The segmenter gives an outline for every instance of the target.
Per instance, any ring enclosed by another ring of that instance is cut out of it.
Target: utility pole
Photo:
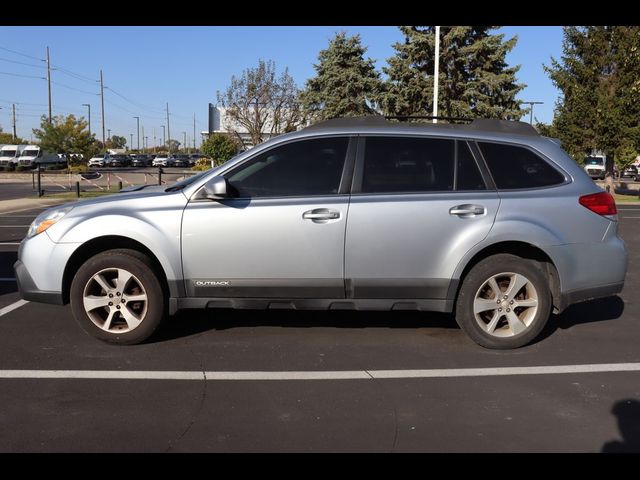
[[[16,125],[16,119],[15,104],[12,105],[13,121],[13,136],[14,142],[17,142]]]
[[[145,145],[144,138],[145,140],[144,131],[144,126],[141,127],[143,142],[143,154],[145,149]]]
[[[171,141],[170,130],[169,113],[169,109],[168,102],[166,103],[167,121],[167,136],[169,140],[169,142]],[[171,144],[169,143],[168,148],[168,152],[170,156],[171,153]]]
[[[132,150],[133,144],[133,133],[130,133],[130,150]]]
[[[195,153],[196,147],[196,116],[194,111],[193,120],[193,149]]]
[[[535,101],[532,102],[528,101],[523,101],[520,103],[526,104],[530,106],[530,125],[532,125],[533,115],[533,111],[534,105],[538,104],[542,104],[545,102]]]
[[[154,153],[156,152],[157,142],[156,140],[156,136],[155,127],[153,127],[153,137]]]
[[[111,137],[111,129],[107,129],[108,133],[107,135],[107,139],[110,139]]]
[[[88,128],[90,136],[91,136],[91,105],[89,104],[82,104],[83,106],[87,106],[88,108]]]
[[[181,132],[183,133],[183,148],[186,152],[187,144],[186,137],[186,133],[185,131]]]
[[[50,125],[52,122],[52,109],[51,86],[51,76],[50,61],[49,48],[47,45],[46,49],[47,57],[47,69],[48,91],[48,119]]]
[[[137,121],[137,149],[140,150],[140,128],[139,123],[140,117],[138,116],[133,116]]]
[[[144,138],[145,140],[145,144],[146,146],[145,149],[146,147],[145,154],[147,149],[148,151],[149,146],[148,145],[148,136],[145,136]]]
[[[439,67],[440,36],[440,26],[435,26],[435,57],[434,80],[433,109],[433,123],[437,123],[438,109],[438,101]]]
[[[103,77],[103,73],[101,69],[100,72],[100,84],[102,112],[102,138],[103,148],[106,142],[105,135],[105,126],[104,105],[104,92]]]
[[[166,145],[166,134],[165,136],[166,130],[164,125],[162,125],[163,133],[163,149]]]

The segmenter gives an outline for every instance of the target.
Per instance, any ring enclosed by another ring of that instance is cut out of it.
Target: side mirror
[[[201,198],[206,198],[214,200],[220,200],[225,199],[230,197],[228,185],[226,178],[219,176],[215,176],[208,181],[204,186],[202,191]]]

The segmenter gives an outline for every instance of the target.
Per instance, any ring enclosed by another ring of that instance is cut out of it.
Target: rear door
[[[483,165],[478,163],[466,141],[460,140],[411,136],[370,136],[360,139],[346,234],[345,263],[345,278],[348,298],[387,298],[446,299],[451,277],[462,256],[489,234],[499,206],[499,198]]]

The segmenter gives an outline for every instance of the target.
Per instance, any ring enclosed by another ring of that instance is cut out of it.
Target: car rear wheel
[[[486,258],[475,265],[463,280],[456,304],[456,320],[459,325],[475,342],[484,347],[498,349],[518,348],[529,343],[537,337],[544,327],[551,313],[552,302],[548,279],[538,262],[509,254],[500,254]]]
[[[147,339],[157,328],[165,316],[167,308],[162,286],[148,258],[139,252],[127,249],[118,249],[104,252],[90,258],[78,270],[71,284],[70,297],[71,306],[75,319],[87,333],[105,342],[117,344],[137,344]]]

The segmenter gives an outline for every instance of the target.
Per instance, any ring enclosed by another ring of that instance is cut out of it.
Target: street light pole
[[[140,117],[138,116],[134,116],[133,119],[134,117],[137,121],[137,149],[140,150],[140,132],[139,121]]]
[[[435,56],[434,79],[433,108],[433,118],[432,122],[437,124],[438,106],[438,98],[439,76],[440,35],[440,26],[435,26]]]
[[[82,104],[82,106],[87,106],[88,108],[88,128],[90,136],[91,136],[91,105],[89,104]]]
[[[133,133],[130,133],[130,150],[132,150],[133,142]]]
[[[526,104],[530,106],[530,125],[532,125],[533,115],[533,111],[534,105],[539,104],[544,104],[544,102],[536,101],[531,102],[527,101],[523,101],[520,103]]]

